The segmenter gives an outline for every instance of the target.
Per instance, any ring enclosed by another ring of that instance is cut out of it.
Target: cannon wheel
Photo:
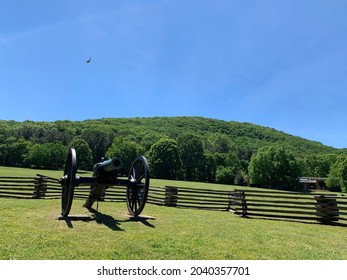
[[[135,217],[139,215],[142,211],[145,205],[147,198],[149,187],[149,179],[150,181],[149,172],[149,168],[147,160],[144,156],[138,156],[134,161],[130,169],[128,177],[129,183],[127,187],[127,205],[129,214]]]
[[[67,155],[63,177],[61,178],[62,192],[61,207],[62,211],[61,214],[63,217],[67,217],[70,211],[72,205],[74,190],[76,184],[77,162],[76,157],[76,153],[75,149],[71,148],[68,153]]]

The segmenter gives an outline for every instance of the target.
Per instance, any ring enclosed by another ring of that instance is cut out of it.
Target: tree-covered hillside
[[[114,119],[89,120],[82,123],[97,127],[108,127],[129,137],[135,139],[151,139],[151,137],[160,137],[164,136],[174,138],[186,133],[197,135],[204,142],[210,135],[218,133],[223,134],[230,138],[238,148],[250,149],[254,151],[263,146],[275,143],[280,144],[291,149],[293,153],[298,154],[305,153],[329,153],[337,150],[317,142],[311,141],[284,133],[274,129],[248,123],[242,123],[233,121],[229,122],[220,120],[197,117],[157,117],[155,118]]]
[[[243,183],[247,181],[248,171],[252,156],[261,148],[274,145],[279,146],[300,162],[302,174],[328,177],[331,168],[337,161],[337,157],[345,154],[345,150],[326,146],[318,142],[311,141],[269,128],[252,124],[196,117],[155,117],[151,118],[113,118],[79,121],[34,122],[30,121],[19,122],[13,121],[0,121],[0,165],[50,168],[54,169],[63,167],[67,148],[73,146],[77,149],[80,168],[89,169],[92,162],[99,162],[102,157],[120,155],[127,158],[138,153],[144,154],[148,157],[155,176],[179,179],[221,182],[234,182]],[[169,166],[176,170],[170,172],[166,170]]]
[[[155,142],[164,137],[172,139],[177,139],[180,135],[187,134],[192,134],[198,137],[206,147],[209,138],[214,135],[219,134],[226,136],[232,141],[240,153],[249,158],[255,151],[261,147],[276,143],[290,150],[294,155],[299,156],[314,154],[338,153],[342,151],[326,146],[320,143],[307,140],[278,131],[274,129],[260,126],[248,123],[232,122],[196,117],[155,117],[153,118],[115,118],[80,121],[73,121],[38,122],[26,121],[22,122],[8,121],[0,121],[0,145],[5,145],[22,139],[30,142],[34,144],[53,143],[59,143],[67,147],[75,137],[80,137],[88,141],[92,145],[92,138],[99,138],[98,141],[102,142],[102,146],[92,146],[94,160],[99,160],[101,156],[104,156],[107,149],[111,144],[115,137],[123,137],[142,145],[147,152]]]

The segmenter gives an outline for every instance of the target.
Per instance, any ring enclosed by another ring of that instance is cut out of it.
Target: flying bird
[[[86,63],[90,63],[91,61],[91,56],[86,62]]]

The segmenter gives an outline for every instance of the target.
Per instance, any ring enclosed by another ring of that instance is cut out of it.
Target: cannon
[[[90,177],[85,177],[77,176],[77,163],[76,152],[74,148],[70,148],[67,154],[63,176],[59,180],[62,186],[61,205],[61,215],[66,218],[69,214],[71,209],[75,187],[82,186],[90,186],[89,196],[83,206],[90,209],[95,201],[102,201],[104,197],[106,189],[111,186],[120,187],[126,187],[126,202],[129,214],[135,217],[139,215],[143,210],[146,203],[148,194],[150,177],[149,174],[149,166],[147,160],[144,156],[138,156],[133,162],[130,168],[129,173],[127,178],[119,178],[119,170],[121,166],[121,160],[117,158],[109,159],[101,162],[94,165],[93,170],[93,175]]]

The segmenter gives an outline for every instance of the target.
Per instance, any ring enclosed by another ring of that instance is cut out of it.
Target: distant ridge
[[[249,150],[255,152],[259,147],[275,144],[281,145],[289,149],[296,155],[307,154],[318,154],[335,153],[343,150],[324,145],[322,143],[305,139],[300,137],[291,135],[275,129],[258,125],[233,121],[226,121],[215,119],[200,117],[148,117],[126,118],[112,118],[92,119],[81,121],[73,121],[63,120],[51,122],[42,122],[26,121],[22,122],[10,121],[0,121],[0,138],[3,131],[21,131],[21,133],[28,133],[29,127],[32,126],[31,130],[38,129],[49,131],[53,130],[58,134],[63,134],[67,132],[76,136],[82,131],[88,129],[95,129],[104,131],[112,137],[117,136],[121,136],[128,137],[142,143],[147,143],[147,148],[154,140],[162,137],[175,138],[184,133],[191,133],[199,136],[203,142],[213,134],[220,133],[229,137],[235,144],[237,148]]]
[[[180,134],[185,133],[190,133],[199,135],[203,139],[204,139],[215,133],[220,133],[228,136],[234,142],[237,147],[255,150],[263,146],[274,144],[278,144],[288,148],[295,154],[320,153],[326,153],[335,152],[339,150],[316,141],[313,141],[296,136],[271,128],[253,124],[233,121],[226,121],[215,119],[199,117],[151,117],[147,118],[108,118],[82,121],[82,123],[94,126],[107,126],[120,129],[120,131],[126,131],[135,136],[137,131],[141,136],[145,131],[148,134],[157,134],[174,138]]]

